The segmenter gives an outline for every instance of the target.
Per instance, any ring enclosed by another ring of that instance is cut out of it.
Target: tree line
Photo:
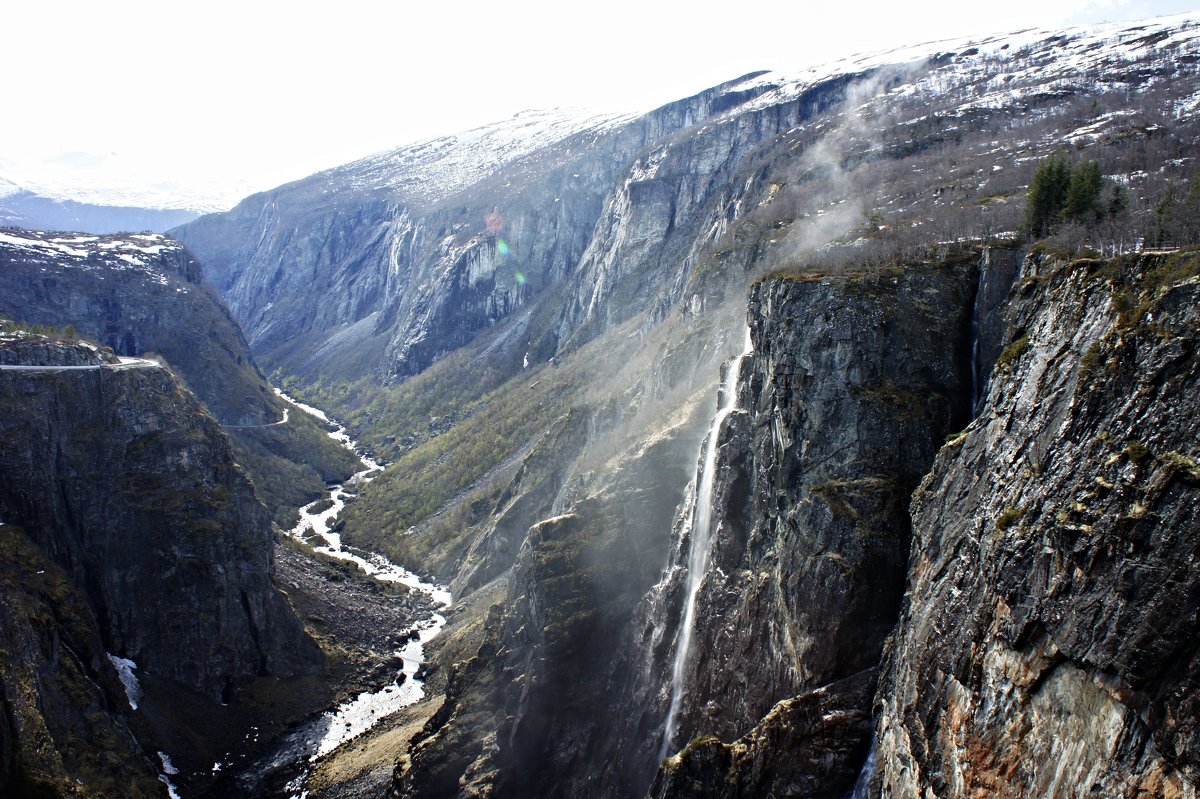
[[[1133,219],[1129,213],[1130,199],[1127,191],[1122,185],[1105,180],[1099,162],[1087,160],[1073,163],[1064,155],[1055,152],[1043,159],[1035,170],[1027,191],[1023,231],[1032,238],[1038,239],[1056,234],[1069,228],[1124,241],[1135,240],[1147,247],[1170,246],[1200,241],[1200,171],[1193,177],[1186,191],[1178,191],[1175,184],[1168,183],[1154,204],[1149,218]]]

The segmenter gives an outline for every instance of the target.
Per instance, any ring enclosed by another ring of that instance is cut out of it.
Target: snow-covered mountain
[[[161,232],[197,218],[205,207],[192,211],[186,207],[140,207],[130,204],[127,195],[96,196],[89,193],[73,193],[54,196],[21,186],[11,181],[0,177],[0,227],[15,227],[46,230],[79,231],[97,234],[142,231]],[[82,199],[91,196],[92,200]]]
[[[645,114],[599,116],[567,111],[523,113],[501,123],[372,156],[248,198],[228,213],[209,215],[176,231],[195,251],[269,363],[294,356],[311,367],[310,334],[325,359],[342,347],[375,351],[376,367],[390,375],[410,375],[481,330],[527,306],[547,287],[566,281],[577,300],[542,346],[548,358],[590,317],[626,318],[633,308],[613,308],[604,297],[628,272],[646,301],[687,276],[699,253],[726,233],[729,219],[745,211],[729,181],[745,164],[774,155],[780,185],[788,187],[774,205],[795,204],[800,220],[785,237],[794,245],[818,246],[857,227],[867,211],[890,233],[931,224],[948,236],[1012,231],[1020,222],[1017,200],[1035,160],[1063,145],[1115,148],[1106,168],[1140,200],[1156,192],[1163,176],[1138,170],[1122,143],[1134,136],[1167,145],[1200,118],[1200,89],[1194,82],[1200,22],[1186,15],[1131,25],[1106,25],[928,43],[794,72],[758,72]],[[651,228],[635,231],[621,220],[645,202]],[[611,248],[638,249],[639,267]],[[954,147],[954,159],[944,164],[933,149]],[[354,332],[329,341],[327,332],[350,326]],[[1185,147],[1176,171],[1188,170]],[[857,169],[864,162],[880,162],[880,169]]]

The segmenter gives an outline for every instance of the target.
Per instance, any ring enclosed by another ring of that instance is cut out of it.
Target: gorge
[[[211,797],[1194,797],[1199,780],[1200,576],[1198,353],[1200,310],[1200,22],[1194,14],[1139,23],[1000,35],[864,56],[795,74],[753,73],[645,113],[524,112],[497,124],[380,154],[282,186],[161,234],[94,235],[0,230],[0,577],[4,586],[0,787],[16,796],[154,796]],[[1086,222],[1064,220],[1044,239],[1029,236],[1025,207],[1039,165],[1050,155],[1102,168],[1102,195]],[[144,697],[133,707],[124,660]]]

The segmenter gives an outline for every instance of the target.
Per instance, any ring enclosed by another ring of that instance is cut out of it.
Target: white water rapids
[[[306,758],[310,763],[365,732],[386,717],[424,697],[423,683],[414,677],[424,660],[424,646],[442,630],[447,620],[442,614],[437,613],[417,628],[418,637],[394,653],[403,660],[402,677],[378,691],[364,692],[305,724],[289,735],[274,760],[279,762],[287,758]],[[453,600],[449,591],[428,582],[377,554],[352,552],[343,547],[340,534],[330,531],[330,526],[353,494],[346,489],[366,484],[383,469],[377,462],[360,454],[343,426],[334,422],[321,410],[298,402],[277,389],[277,394],[296,407],[337,428],[330,436],[357,455],[365,468],[352,476],[345,484],[331,487],[329,495],[330,507],[315,513],[310,510],[326,500],[319,500],[300,509],[301,521],[288,535],[314,546],[314,550],[328,556],[356,564],[360,570],[378,581],[400,583],[425,594],[441,609],[448,608]],[[289,793],[303,797],[303,783],[307,775],[307,770],[288,785]]]
[[[745,344],[742,356],[736,357],[727,364],[718,399],[718,406],[703,444],[703,453],[688,537],[686,600],[672,667],[670,700],[664,728],[661,757],[666,757],[670,752],[671,743],[676,731],[677,715],[684,690],[685,674],[691,647],[697,596],[706,570],[712,535],[713,500],[719,437],[724,422],[736,407],[738,383],[742,359],[753,351],[748,327],[745,333]]]

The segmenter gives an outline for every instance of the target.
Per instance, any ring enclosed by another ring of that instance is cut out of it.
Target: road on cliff
[[[94,370],[105,368],[116,370],[124,370],[136,368],[162,368],[161,364],[153,360],[138,358],[120,357],[119,363],[112,363],[77,365],[35,365],[13,364],[0,364],[0,370],[7,370],[31,372],[37,373],[42,372],[46,373],[63,371]]]

